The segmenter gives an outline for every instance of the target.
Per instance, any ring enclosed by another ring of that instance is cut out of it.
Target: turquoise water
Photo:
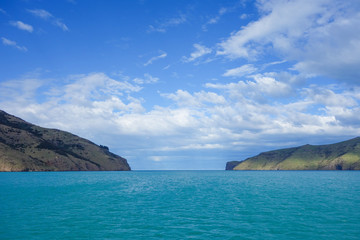
[[[53,172],[31,173],[0,173],[0,239],[328,239],[360,239],[360,172],[349,171],[174,171],[134,171],[130,172]]]

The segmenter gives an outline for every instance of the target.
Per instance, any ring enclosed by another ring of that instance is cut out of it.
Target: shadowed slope
[[[99,146],[85,139],[64,131],[44,128],[34,125],[0,110],[0,171],[104,171],[114,171],[131,170],[125,159],[110,152],[108,148],[104,146]]]

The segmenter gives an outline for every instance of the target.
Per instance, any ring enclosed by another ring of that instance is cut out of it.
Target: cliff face
[[[359,137],[346,141],[334,144],[314,146],[312,145],[306,145],[299,147],[271,151],[262,153],[254,157],[249,158],[243,161],[238,161],[228,162],[226,166],[226,170],[360,170],[360,137]]]
[[[29,123],[21,119],[0,110],[0,171],[122,171],[131,170],[125,159],[110,152],[108,148],[104,146],[99,146],[87,140],[67,132],[54,129],[43,128]]]

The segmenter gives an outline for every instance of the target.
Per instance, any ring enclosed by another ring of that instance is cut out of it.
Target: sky
[[[224,169],[227,161],[242,160],[265,151],[309,144],[329,144],[360,136],[360,0],[256,0],[122,0],[52,0],[0,0],[0,109],[42,127],[61,129],[109,147],[111,151],[127,159],[133,170],[153,170]]]

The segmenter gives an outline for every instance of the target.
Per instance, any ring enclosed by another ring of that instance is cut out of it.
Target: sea
[[[24,172],[0,173],[0,239],[177,239],[303,239],[327,240],[342,239],[360,239],[360,171],[131,171],[127,172]]]

